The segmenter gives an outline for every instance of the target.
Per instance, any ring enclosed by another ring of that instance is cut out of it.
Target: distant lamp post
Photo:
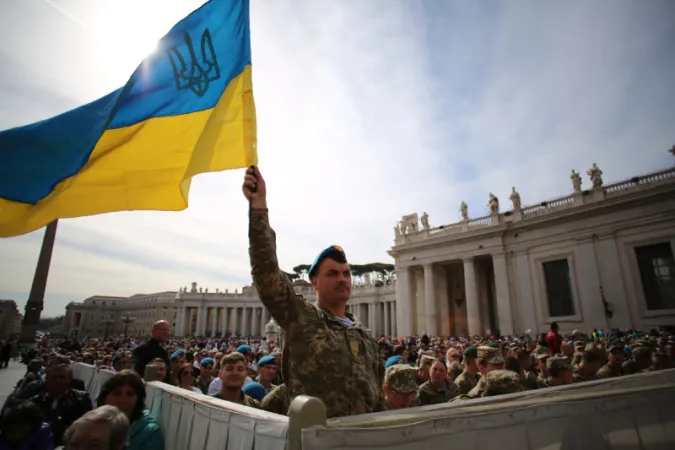
[[[125,323],[124,334],[124,340],[126,340],[127,336],[128,327],[130,323],[133,323],[136,319],[135,317],[131,316],[129,311],[127,311],[126,314],[121,317],[121,321]]]
[[[108,337],[108,332],[109,326],[113,324],[114,322],[111,315],[108,315],[105,319],[101,320],[105,327],[104,330],[104,341],[106,341]]]
[[[673,145],[669,151],[674,157],[675,155],[675,145]]]

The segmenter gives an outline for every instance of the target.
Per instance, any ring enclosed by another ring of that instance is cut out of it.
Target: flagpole
[[[57,219],[47,225],[42,244],[29,297],[25,307],[25,313],[23,318],[20,339],[20,343],[27,344],[34,344],[36,337],[36,333],[39,327],[40,315],[44,305],[44,298],[56,233],[58,221]]]

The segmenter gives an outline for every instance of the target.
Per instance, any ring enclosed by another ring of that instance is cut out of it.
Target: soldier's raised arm
[[[266,184],[257,167],[247,169],[242,188],[245,196],[250,203],[249,232],[249,252],[252,276],[258,295],[261,301],[281,328],[287,329],[290,324],[299,321],[302,310],[305,306],[305,299],[295,294],[292,284],[288,278],[279,268],[276,251],[275,233],[270,226],[266,198]]]

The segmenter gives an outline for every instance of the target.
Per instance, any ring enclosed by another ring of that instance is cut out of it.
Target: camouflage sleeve
[[[250,215],[249,250],[252,278],[260,300],[281,328],[288,329],[290,324],[297,322],[301,316],[300,311],[305,307],[305,300],[300,296],[296,295],[290,281],[279,267],[276,252],[275,235],[269,224],[269,218],[267,209],[252,209]]]

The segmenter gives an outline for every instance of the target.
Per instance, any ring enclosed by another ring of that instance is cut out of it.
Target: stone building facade
[[[592,187],[583,191],[581,176],[573,171],[570,176],[573,193],[524,207],[515,187],[510,196],[512,209],[502,212],[498,197],[489,194],[490,215],[470,220],[466,203],[460,207],[462,221],[448,225],[431,227],[428,213],[405,215],[395,229],[395,244],[389,252],[396,262],[396,283],[377,287],[370,282],[354,286],[348,307],[376,336],[438,335],[545,333],[553,320],[559,323],[563,332],[596,328],[647,329],[660,326],[675,326],[675,168],[604,185],[601,170],[594,164],[587,172]],[[174,336],[263,336],[270,317],[251,285],[239,291],[210,291],[193,283],[190,288],[128,297],[96,296],[68,305],[63,327],[65,335],[99,337],[124,335],[147,337],[154,322],[163,319],[171,323]],[[314,302],[316,297],[307,281],[295,282],[295,292]]]
[[[457,335],[533,333],[548,331],[551,321],[559,322],[562,332],[577,329],[589,331],[595,328],[647,329],[660,326],[675,326],[675,168],[632,178],[608,185],[603,183],[601,170],[595,164],[587,171],[592,187],[582,190],[580,175],[573,171],[571,175],[573,194],[522,207],[520,196],[514,187],[511,196],[512,209],[501,213],[498,198],[490,194],[490,215],[473,219],[468,218],[466,203],[461,206],[462,221],[448,225],[431,227],[426,212],[419,225],[417,213],[405,216],[395,229],[395,244],[389,252],[396,262],[396,303],[398,335],[427,334]]]
[[[211,292],[195,283],[188,288],[151,294],[139,294],[129,297],[93,296],[80,303],[67,304],[63,328],[67,336],[101,338],[126,335],[137,337],[148,337],[153,323],[159,320],[167,320],[172,326],[172,335],[177,336],[224,336],[229,335],[262,337],[265,333],[265,326],[270,320],[270,316],[258,298],[254,287],[248,286],[233,292],[216,290]],[[357,285],[353,287],[353,295],[348,308],[377,335],[394,334],[396,325],[395,296],[394,286]],[[317,300],[315,294],[308,283],[301,281],[295,283],[296,292],[311,301]]]

